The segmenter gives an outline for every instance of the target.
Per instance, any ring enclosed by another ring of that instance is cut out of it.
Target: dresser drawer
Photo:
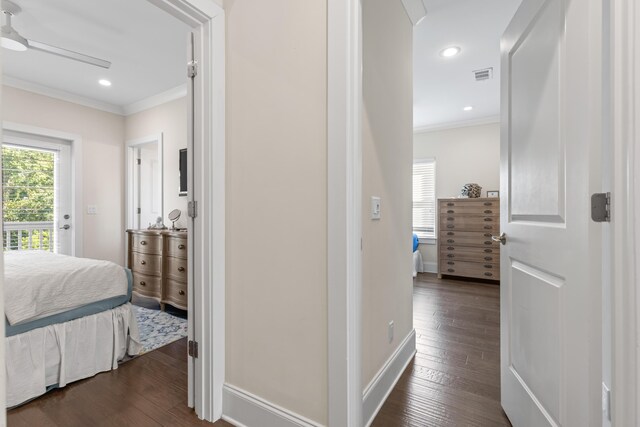
[[[488,231],[458,231],[460,230],[441,230],[439,237],[440,241],[445,241],[450,238],[473,237],[480,236],[484,238],[491,238],[494,234]]]
[[[485,209],[491,209],[498,210],[500,206],[500,202],[499,199],[489,198],[478,198],[474,199],[461,199],[441,200],[439,201],[440,211],[444,210],[453,209],[474,209],[478,210]]]
[[[499,218],[496,218],[495,221],[483,221],[481,216],[479,221],[464,221],[457,217],[455,221],[441,221],[439,226],[440,236],[446,235],[446,232],[451,231],[481,231],[494,234],[500,230]]]
[[[164,290],[162,299],[162,303],[166,303],[181,309],[186,310],[188,303],[187,287],[186,283],[182,283],[169,279],[168,278],[165,282]]]
[[[138,234],[131,234],[131,250],[135,252],[162,255],[162,238],[160,235]]]
[[[165,240],[165,247],[166,255],[170,257],[175,257],[185,259],[187,259],[188,251],[187,238],[171,237],[167,237]]]
[[[498,206],[485,206],[481,203],[471,203],[464,206],[450,207],[442,206],[441,204],[439,211],[441,216],[442,215],[495,215],[499,216],[500,211]]]
[[[499,242],[494,242],[492,239],[492,233],[477,232],[475,235],[459,236],[446,236],[440,239],[440,244],[442,247],[447,246],[460,245],[471,246],[486,247],[490,247],[499,245]]]
[[[161,297],[161,292],[162,286],[161,281],[161,277],[155,276],[151,276],[134,272],[133,273],[133,291],[143,296],[159,298]]]
[[[177,281],[183,283],[187,283],[188,275],[188,263],[187,259],[170,257],[166,257],[164,261],[164,272],[165,276],[169,278]]]
[[[478,248],[458,246],[440,246],[440,260],[447,261],[466,261],[479,262],[500,263],[500,254],[498,248]]]
[[[138,273],[149,275],[159,275],[161,266],[162,259],[161,255],[148,254],[146,253],[130,252],[131,259],[129,268],[131,268],[133,272]]]
[[[442,260],[441,265],[441,273],[447,275],[451,275],[486,279],[499,280],[500,276],[500,268],[499,264],[491,263],[484,263],[461,261]]]

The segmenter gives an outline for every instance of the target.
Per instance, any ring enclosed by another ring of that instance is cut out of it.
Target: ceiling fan
[[[53,54],[70,59],[108,69],[111,65],[111,62],[73,51],[57,47],[36,41],[27,39],[19,34],[11,25],[12,17],[20,13],[21,9],[18,5],[9,0],[1,0],[1,9],[3,20],[1,31],[1,46],[8,49],[16,51],[24,51],[28,49],[32,49]]]

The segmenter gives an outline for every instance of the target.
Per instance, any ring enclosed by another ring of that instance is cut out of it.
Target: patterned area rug
[[[159,310],[155,310],[133,305],[138,323],[141,340],[143,347],[142,354],[166,345],[187,336],[187,320],[180,318]]]

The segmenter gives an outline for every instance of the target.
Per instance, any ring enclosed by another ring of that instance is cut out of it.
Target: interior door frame
[[[193,407],[200,418],[210,421],[216,421],[222,417],[222,392],[225,376],[225,173],[225,15],[222,0],[147,0],[188,25],[196,36],[198,71],[195,87],[193,154],[193,188],[189,189],[188,202],[198,201],[197,215],[189,228],[190,255],[194,267],[188,278],[193,284],[193,297],[189,299],[197,302],[190,311],[194,324],[194,339],[198,344],[198,358],[189,358],[189,369],[193,371],[194,387],[189,390],[188,404]],[[187,75],[187,66],[185,62],[185,79]],[[192,228],[197,228],[198,232],[194,233]]]
[[[71,191],[71,211],[73,215],[73,225],[71,229],[72,234],[71,243],[71,255],[78,257],[83,257],[83,192],[82,178],[81,180],[83,166],[82,157],[82,139],[80,135],[73,134],[52,129],[44,128],[12,122],[2,121],[2,132],[8,131],[28,137],[29,135],[55,139],[69,144],[71,148],[71,182],[73,187]],[[0,314],[4,314],[4,310],[2,306]],[[0,361],[4,362],[4,352]]]
[[[613,426],[637,425],[640,420],[640,354],[638,350],[638,334],[640,330],[640,276],[636,267],[640,261],[640,218],[635,214],[640,213],[640,187],[634,181],[640,177],[640,8],[633,0],[610,0],[604,3],[609,9],[609,21],[611,28],[610,46],[612,53],[610,69],[611,75],[611,107],[612,183],[612,217],[610,239],[612,251],[612,300],[611,304],[612,364],[611,414]]]
[[[160,215],[164,220],[164,177],[163,134],[161,131],[160,133],[132,140],[126,141],[126,187],[125,191],[126,197],[125,201],[126,229],[134,228],[135,220],[133,210],[136,204],[135,199],[135,190],[134,186],[135,182],[134,178],[135,162],[135,149],[139,148],[145,145],[156,143],[158,144],[158,159],[160,166],[160,197],[161,211]],[[125,260],[126,258],[126,249],[125,251]]]

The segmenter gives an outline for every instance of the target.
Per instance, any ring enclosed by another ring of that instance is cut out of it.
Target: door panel
[[[592,182],[599,182],[599,170],[589,167],[593,159],[599,157],[602,109],[600,94],[602,83],[600,56],[602,31],[594,22],[601,22],[601,3],[597,0],[524,0],[502,38],[501,203],[501,229],[506,235],[506,243],[501,253],[501,379],[503,408],[515,427],[542,426],[585,426],[598,424],[601,340],[599,302],[600,293],[597,252],[589,249],[599,245],[600,236],[590,221],[590,193],[598,190],[590,187]]]

